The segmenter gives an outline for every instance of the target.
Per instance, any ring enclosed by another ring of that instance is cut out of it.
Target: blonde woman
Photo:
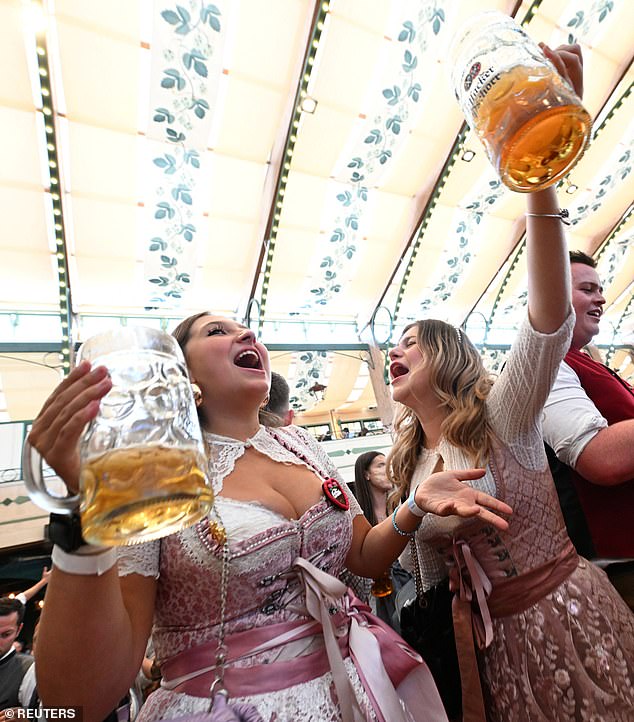
[[[528,314],[500,377],[493,383],[472,343],[460,329],[436,320],[420,321],[406,328],[397,347],[390,352],[393,398],[404,406],[395,425],[397,440],[388,461],[390,479],[397,485],[393,501],[415,494],[418,484],[435,471],[483,466],[485,475],[468,483],[507,503],[514,509],[508,530],[497,530],[480,518],[469,520],[424,514],[415,538],[424,589],[431,590],[448,576],[454,593],[453,618],[462,680],[463,722],[630,720],[634,706],[634,617],[599,569],[577,555],[567,535],[541,438],[541,412],[564,354],[568,348],[575,318],[570,303],[570,269],[556,195],[552,189],[528,195],[527,230]],[[581,95],[581,58],[578,46],[564,46],[556,51],[544,50]],[[406,552],[403,566],[412,570],[413,560]]]

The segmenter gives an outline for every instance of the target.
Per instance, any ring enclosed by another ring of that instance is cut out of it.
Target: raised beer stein
[[[80,488],[78,496],[62,498],[53,496],[43,481],[40,454],[26,442],[23,454],[23,466],[27,490],[35,503],[52,512],[71,513],[79,506],[83,536],[87,542],[99,545],[127,545],[163,537],[194,523],[206,515],[213,503],[213,494],[207,479],[205,453],[194,401],[182,352],[174,338],[158,330],[142,327],[126,327],[94,336],[83,344],[79,352],[79,360],[89,360],[93,367],[105,365],[114,386],[101,400],[98,415],[87,425],[80,440]]]
[[[567,173],[582,155],[589,141],[592,122],[588,113],[568,82],[564,80],[538,46],[511,17],[496,11],[489,11],[473,17],[458,30],[450,47],[451,79],[455,94],[468,124],[482,140],[489,158],[504,184],[514,191],[527,192],[550,186]]]

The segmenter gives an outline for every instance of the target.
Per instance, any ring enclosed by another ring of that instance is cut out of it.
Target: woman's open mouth
[[[254,349],[246,349],[237,355],[234,360],[234,364],[239,367],[250,370],[263,370],[261,360],[259,355]]]
[[[409,372],[409,369],[402,364],[398,362],[393,362],[390,366],[390,375],[393,381]]]

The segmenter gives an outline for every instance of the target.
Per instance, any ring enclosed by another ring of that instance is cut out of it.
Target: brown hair
[[[493,384],[493,380],[483,365],[479,352],[462,331],[447,323],[432,318],[411,324],[404,329],[403,333],[413,327],[417,328],[417,344],[429,367],[430,384],[441,405],[449,411],[441,426],[441,433],[448,442],[466,452],[474,465],[485,465],[490,450],[491,430],[485,401]],[[394,426],[396,441],[388,457],[387,470],[388,477],[396,487],[389,499],[391,507],[395,507],[407,493],[425,438],[423,427],[414,412],[408,406],[401,406],[396,418]]]
[[[578,263],[586,265],[592,268],[597,268],[597,261],[593,258],[587,254],[581,251],[577,250],[569,251],[569,260],[571,264]]]
[[[353,492],[361,507],[365,516],[372,526],[377,525],[377,520],[374,511],[370,489],[370,483],[365,474],[377,456],[384,456],[382,452],[373,450],[361,454],[356,460],[355,465],[355,476]]]

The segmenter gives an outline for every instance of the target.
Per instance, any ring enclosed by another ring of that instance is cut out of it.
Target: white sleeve
[[[544,440],[553,449],[560,460],[575,469],[580,454],[591,439],[602,429],[608,427],[608,422],[600,413],[583,388],[578,376],[568,364],[562,362],[555,382],[545,405],[543,417],[543,430]]]
[[[541,425],[542,411],[559,367],[569,346],[575,319],[572,309],[569,315],[560,328],[551,334],[544,334],[533,329],[528,318],[523,323],[514,342],[505,366],[487,398],[487,406],[492,428],[501,441],[510,449],[514,457],[525,469],[538,470],[545,468],[547,462],[543,444]]]
[[[118,572],[119,576],[126,576],[130,574],[137,574],[150,577],[159,578],[160,544],[160,540],[156,540],[149,542],[127,546],[117,547]]]
[[[15,599],[16,599],[21,602],[23,606],[27,606],[26,605],[28,601],[27,598],[24,593],[21,592],[15,595]]]
[[[35,664],[32,664],[27,670],[21,682],[18,692],[18,696],[19,704],[24,708],[29,708],[30,703],[36,688]]]

